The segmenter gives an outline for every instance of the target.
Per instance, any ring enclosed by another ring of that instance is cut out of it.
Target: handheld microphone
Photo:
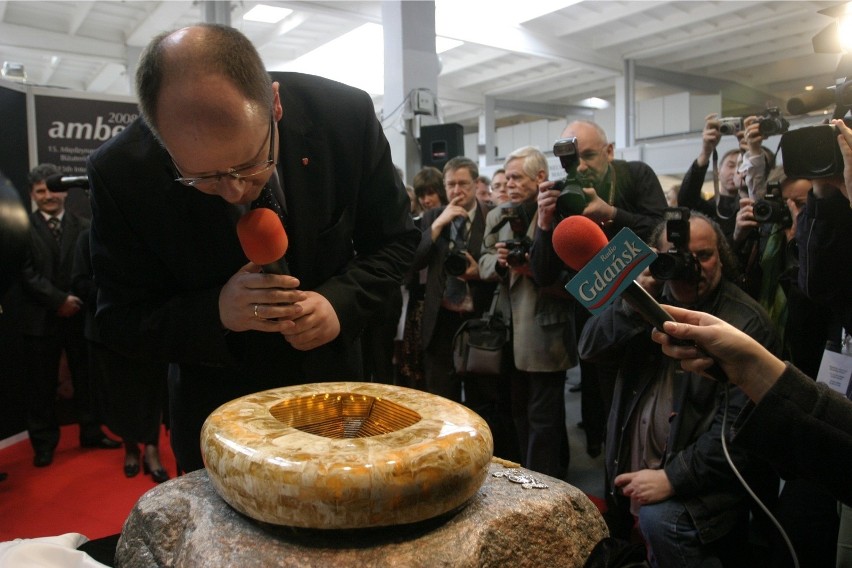
[[[284,257],[288,247],[288,238],[278,215],[270,209],[261,207],[249,211],[242,216],[237,223],[237,234],[242,247],[248,259],[256,264],[262,265],[263,273],[285,275],[290,275],[288,266]]]
[[[824,89],[811,91],[802,93],[788,99],[786,106],[788,112],[793,115],[799,115],[804,114],[821,109],[835,102],[836,98],[836,92],[834,88],[826,88]]]
[[[641,258],[641,249],[631,249],[628,255],[619,254],[617,245],[611,246],[609,241],[598,224],[586,217],[577,215],[569,217],[560,222],[554,230],[552,238],[552,245],[557,255],[567,266],[580,273],[589,267],[598,256],[615,259],[610,267],[617,265],[624,257],[632,255],[636,258],[631,264],[628,260],[621,263],[622,269],[620,273],[616,270],[610,273],[611,268],[605,271],[610,279],[599,278],[596,282],[597,290],[604,299],[595,304],[596,311],[600,311],[617,297],[619,292],[627,303],[649,323],[661,332],[665,321],[676,321],[642,286],[632,279],[625,286],[624,279],[629,278],[632,265],[634,270],[639,270],[643,263],[651,264],[646,258]],[[727,382],[727,376],[715,362],[711,367],[703,371],[721,382]],[[579,297],[581,303],[592,311],[587,300]],[[676,342],[687,345],[695,344],[672,338]],[[568,289],[571,294],[577,296],[574,290]],[[648,247],[636,237],[643,247]],[[574,280],[565,287],[570,288]],[[631,236],[635,237],[633,233],[628,231]]]
[[[609,241],[599,226],[589,218],[582,216],[571,216],[560,222],[555,229],[552,238],[553,248],[561,260],[572,269],[579,272],[603,249],[608,245]],[[646,290],[632,279],[622,293],[625,301],[647,321],[659,330],[663,330],[663,321],[675,321]],[[608,301],[613,301],[616,295],[612,295]]]
[[[61,174],[54,174],[44,179],[47,188],[52,192],[66,192],[71,188],[75,188],[90,189],[90,184],[87,176],[64,176]]]

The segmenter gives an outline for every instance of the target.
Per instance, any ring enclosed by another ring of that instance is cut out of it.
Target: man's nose
[[[242,179],[238,179],[228,175],[225,175],[218,181],[217,194],[228,203],[235,204],[240,204],[246,191],[247,185],[246,181]]]

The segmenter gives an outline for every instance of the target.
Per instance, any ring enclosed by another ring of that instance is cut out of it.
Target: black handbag
[[[510,329],[503,320],[500,314],[495,312],[499,291],[499,285],[495,292],[490,309],[481,318],[468,320],[462,323],[453,338],[453,360],[454,370],[457,375],[482,374],[500,374],[502,363],[504,347],[510,342]]]

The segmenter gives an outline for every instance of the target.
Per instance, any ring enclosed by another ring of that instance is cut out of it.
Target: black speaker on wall
[[[421,163],[423,167],[432,166],[442,170],[447,161],[455,157],[464,155],[464,148],[463,129],[462,125],[454,123],[422,126],[420,132]]]

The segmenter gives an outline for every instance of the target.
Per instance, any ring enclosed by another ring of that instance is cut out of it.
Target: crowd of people
[[[788,179],[776,165],[756,116],[745,119],[736,150],[716,156],[722,133],[717,115],[707,116],[699,154],[677,192],[682,234],[672,235],[667,198],[653,170],[643,162],[618,160],[605,131],[592,121],[570,121],[561,136],[576,139],[576,171],[585,204],[579,213],[599,225],[609,239],[626,227],[679,265],[678,271],[663,275],[647,269],[637,281],[681,322],[657,330],[621,300],[592,316],[564,290],[573,273],[554,252],[553,231],[564,216],[546,156],[533,146],[514,149],[489,179],[467,156],[417,171],[406,188],[367,94],[321,78],[286,73],[267,74],[256,51],[242,34],[225,26],[203,25],[161,34],[145,49],[136,74],[141,117],[90,157],[92,223],[62,209],[63,197],[45,189],[43,179],[56,171],[45,165],[32,171],[32,247],[23,274],[32,327],[25,330],[32,385],[28,423],[36,467],[50,465],[59,432],[51,404],[60,354],[64,349],[73,375],[82,446],[118,448],[121,444],[101,431],[102,422],[125,443],[124,474],[137,475],[140,465],[158,481],[169,478],[158,460],[157,435],[167,397],[172,445],[181,471],[202,468],[198,436],[204,418],[219,404],[254,391],[318,380],[376,380],[419,389],[468,405],[486,420],[494,435],[495,454],[552,477],[567,479],[570,451],[565,423],[565,371],[579,365],[586,452],[605,456],[606,516],[612,536],[627,539],[638,526],[653,566],[782,566],[790,562],[774,531],[731,465],[787,529],[803,565],[826,566],[844,560],[836,546],[852,528],[852,517],[838,518],[837,500],[852,505],[848,483],[849,405],[814,382],[826,343],[839,345],[852,320],[850,256],[852,252],[852,130],[837,122],[847,179]],[[511,328],[500,374],[460,376],[453,367],[453,335],[462,324],[493,308]],[[289,236],[286,260],[292,274],[268,274],[245,258],[233,228],[240,215],[261,203],[274,203]],[[708,354],[719,360],[730,382],[707,379]],[[798,411],[803,432],[785,436],[783,415]],[[700,192],[711,163],[718,183],[709,199]],[[691,339],[703,350],[675,342],[661,332]],[[757,212],[769,200],[778,214],[766,219]],[[823,464],[817,448],[834,456]]]

